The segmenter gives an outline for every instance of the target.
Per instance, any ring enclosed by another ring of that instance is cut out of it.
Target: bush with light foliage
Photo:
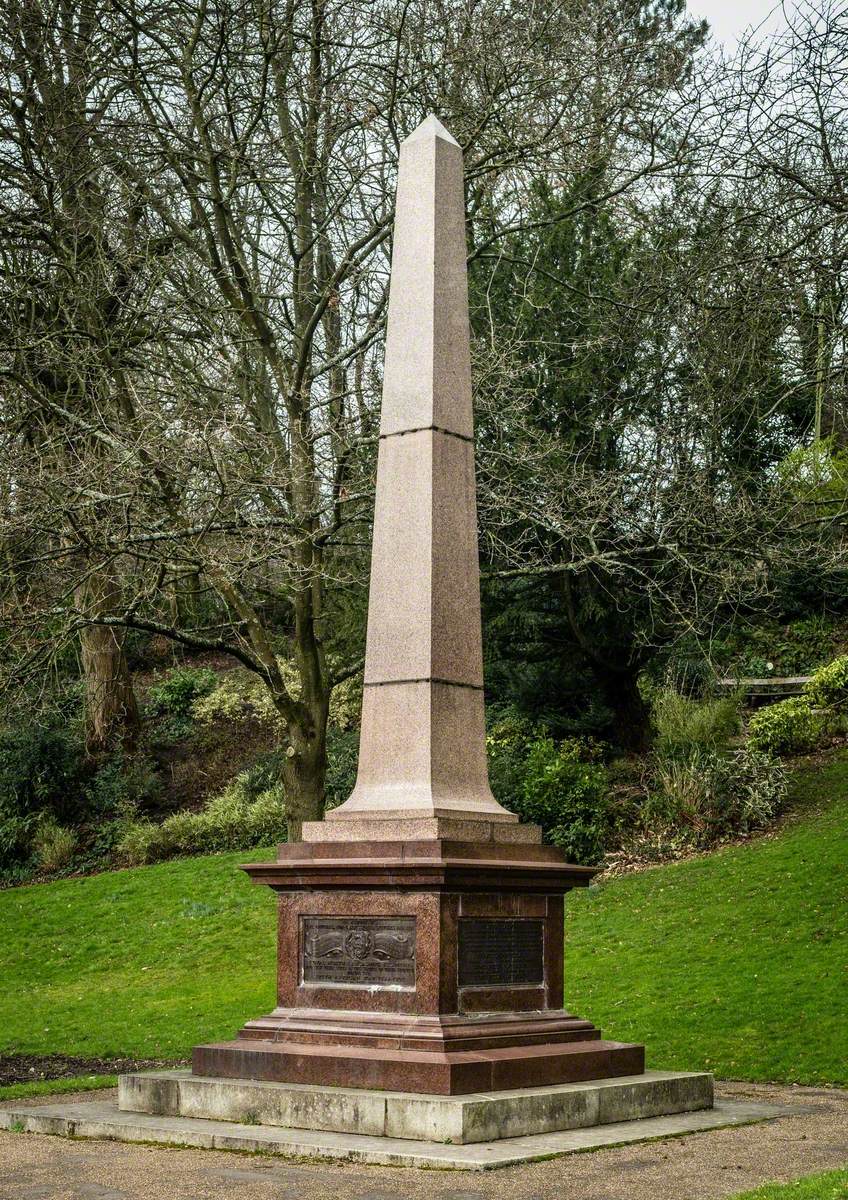
[[[654,749],[662,757],[685,757],[699,751],[711,750],[726,746],[739,727],[738,700],[733,696],[716,699],[699,700],[683,695],[673,686],[665,686],[654,695],[651,707],[652,722],[655,734]]]
[[[838,713],[848,710],[848,655],[842,655],[817,670],[806,685],[804,691],[811,705],[832,710]]]
[[[830,725],[827,714],[814,709],[808,697],[793,697],[761,709],[752,716],[748,729],[748,744],[754,750],[764,751],[776,755],[787,755],[811,752],[820,745],[827,733]]]
[[[693,753],[683,758],[658,759],[651,783],[651,791],[642,808],[642,827],[655,832],[664,831],[698,847],[708,847],[724,837],[767,827],[784,805],[787,792],[786,772],[781,763],[766,753],[747,747],[728,754],[712,750]]]
[[[58,871],[68,865],[77,847],[78,839],[73,830],[62,827],[52,818],[48,817],[39,824],[33,838],[33,847],[37,861],[41,869],[50,873]]]
[[[199,723],[210,725],[217,721],[236,722],[249,717],[264,726],[284,731],[285,720],[274,704],[269,691],[260,678],[246,671],[235,670],[230,672],[211,690],[197,699],[192,706],[191,713]],[[330,723],[344,731],[354,729],[358,723],[361,704],[361,682],[352,677],[338,684],[331,694],[329,716]],[[279,665],[290,694],[297,700],[299,690],[298,676],[292,663],[280,658]]]
[[[127,829],[116,848],[117,858],[128,865],[140,865],[182,855],[202,854],[271,844],[285,839],[285,813],[281,787],[273,786],[254,795],[250,786],[250,772],[243,772],[218,796],[209,801],[199,813],[185,811],[172,814],[160,824],[147,821],[133,823]]]

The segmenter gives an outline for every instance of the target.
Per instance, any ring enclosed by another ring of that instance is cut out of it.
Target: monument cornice
[[[535,858],[495,857],[481,858],[470,852],[472,848],[444,848],[438,857],[415,856],[415,852],[380,858],[378,847],[371,846],[366,854],[319,858],[303,856],[275,862],[246,864],[241,866],[254,882],[266,885],[279,892],[310,890],[355,891],[410,890],[496,894],[527,893],[539,895],[562,894],[574,888],[587,886],[600,869]]]

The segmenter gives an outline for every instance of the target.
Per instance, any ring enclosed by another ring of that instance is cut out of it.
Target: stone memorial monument
[[[595,869],[568,864],[559,850],[542,844],[539,827],[522,824],[491,795],[486,764],[462,154],[456,140],[431,116],[401,146],[380,433],[359,767],[353,795],[321,822],[304,824],[302,842],[280,846],[276,861],[244,867],[254,881],[272,887],[279,897],[277,1008],[247,1022],[235,1040],[195,1047],[192,1076],[136,1076],[122,1080],[121,1108],[237,1119],[247,1103],[267,1122],[360,1133],[368,1096],[401,1093],[393,1124],[383,1115],[382,1133],[444,1140],[445,1126],[410,1103],[418,1097],[477,1097],[546,1087],[555,1102],[526,1106],[510,1126],[511,1135],[711,1106],[711,1077],[644,1074],[644,1047],[603,1039],[597,1027],[563,1009],[564,894],[589,883]],[[615,1079],[604,1091],[609,1109],[577,1116],[561,1085]],[[505,1132],[500,1116],[478,1126],[496,1138]],[[338,1089],[361,1089],[356,1104],[343,1103]]]
[[[381,418],[359,764],[354,793],[322,822],[304,825],[303,842],[281,846],[277,862],[245,867],[252,878],[279,892],[278,1007],[269,1016],[248,1022],[235,1042],[196,1047],[193,1069],[204,1075],[456,1094],[637,1073],[644,1069],[643,1047],[603,1041],[592,1024],[562,1010],[563,894],[590,881],[594,871],[565,863],[559,850],[542,845],[539,828],[521,824],[493,798],[486,763],[462,152],[455,139],[431,116],[401,147]]]

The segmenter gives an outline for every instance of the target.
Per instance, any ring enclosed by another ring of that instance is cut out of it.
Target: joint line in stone
[[[473,444],[474,440],[473,436],[466,435],[435,425],[424,426],[412,428],[379,435],[379,440],[386,440],[390,438],[406,436],[407,435],[427,431],[438,432],[450,437]]]
[[[478,685],[437,677],[418,677],[420,678],[399,679],[376,681],[368,681],[364,683],[364,687],[374,687],[397,686],[408,684],[432,683],[455,687],[484,691],[483,685]]]

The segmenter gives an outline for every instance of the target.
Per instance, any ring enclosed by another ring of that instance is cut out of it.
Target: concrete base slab
[[[165,1117],[123,1112],[111,1102],[93,1101],[32,1107],[10,1104],[0,1107],[0,1129],[65,1136],[204,1148],[390,1166],[483,1170],[542,1160],[553,1156],[773,1119],[796,1112],[797,1108],[758,1103],[718,1102],[714,1108],[692,1113],[607,1124],[602,1126],[457,1146],[387,1137],[286,1129],[181,1117]]]
[[[713,1103],[713,1077],[708,1073],[650,1071],[637,1075],[567,1084],[450,1096],[199,1076],[187,1071],[160,1071],[120,1077],[117,1106],[123,1111],[312,1130],[454,1144],[470,1144],[709,1109]]]

